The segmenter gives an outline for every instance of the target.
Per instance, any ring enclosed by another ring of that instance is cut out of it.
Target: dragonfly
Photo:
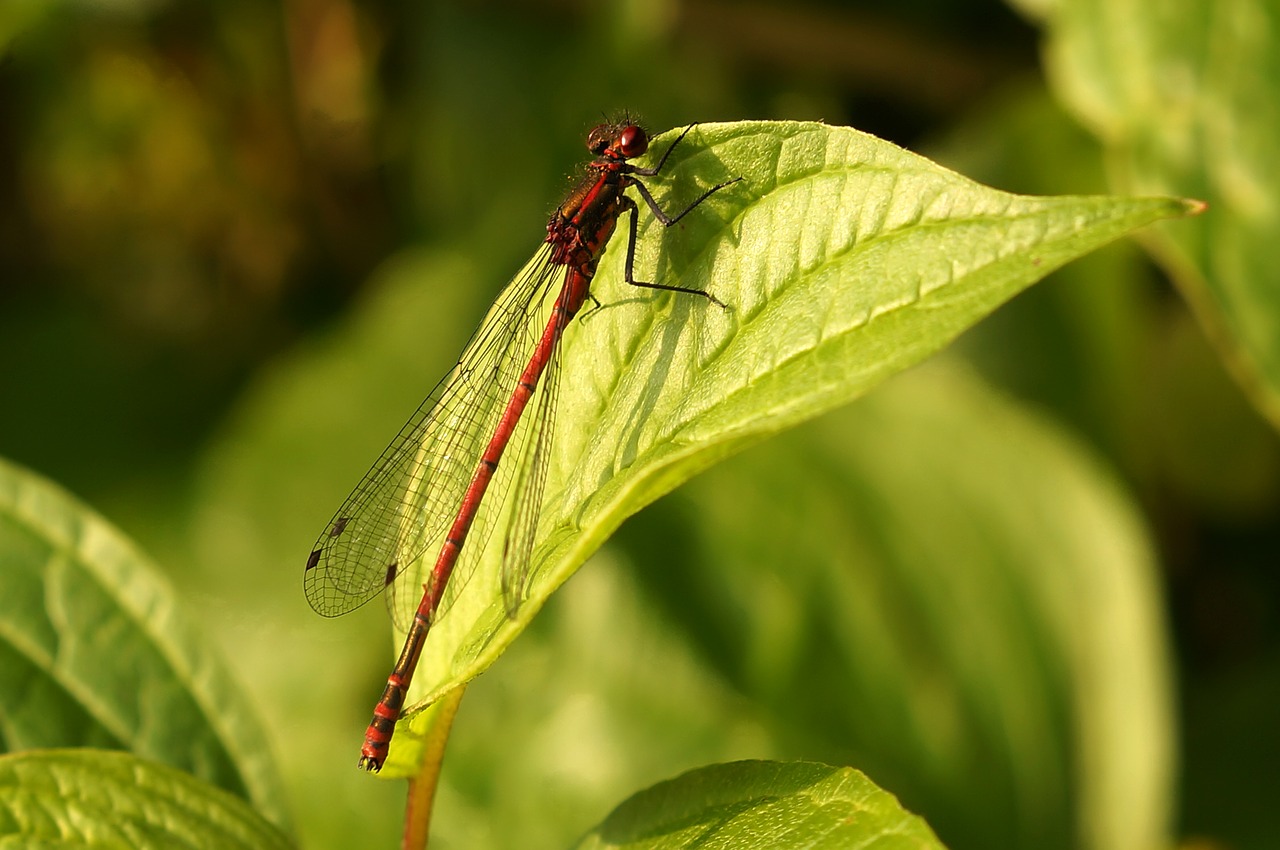
[[[623,278],[632,286],[692,295],[725,309],[724,303],[703,289],[637,280],[634,271],[639,215],[637,203],[626,191],[633,188],[658,222],[669,228],[717,192],[743,179],[735,178],[710,187],[676,215],[665,213],[641,178],[658,176],[673,151],[696,125],[687,126],[652,167],[643,168],[629,161],[648,153],[650,137],[640,125],[624,120],[597,125],[587,136],[587,147],[594,156],[585,174],[550,217],[544,242],[533,260],[505,288],[449,373],[438,383],[340,507],[313,546],[304,571],[304,592],[314,611],[331,618],[352,611],[390,588],[388,607],[406,631],[405,643],[368,724],[358,765],[375,773],[383,766],[416,667],[432,625],[442,617],[469,576],[495,527],[504,527],[501,586],[508,615],[514,616],[525,596],[552,443],[559,383],[561,342],[568,326],[588,299],[599,304],[589,290],[599,262],[623,215],[629,222]],[[439,552],[424,582],[396,581],[430,550]]]

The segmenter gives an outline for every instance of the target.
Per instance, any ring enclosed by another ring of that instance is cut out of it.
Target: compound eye
[[[625,158],[630,158],[642,155],[648,150],[648,137],[646,133],[641,127],[634,125],[628,125],[619,133],[616,144],[617,151]]]
[[[596,155],[602,154],[609,145],[610,139],[610,126],[606,124],[602,124],[597,126],[590,131],[587,137],[586,144],[589,151]]]

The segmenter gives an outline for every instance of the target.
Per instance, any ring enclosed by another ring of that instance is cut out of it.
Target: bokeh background
[[[1047,82],[1037,8],[980,0],[905,3],[509,0],[468,3],[328,0],[5,0],[0,7],[0,453],[58,482],[103,513],[157,559],[260,707],[287,779],[303,847],[393,846],[403,789],[353,770],[360,733],[391,656],[386,618],[377,608],[325,623],[306,609],[299,577],[312,540],[348,489],[453,359],[502,282],[530,256],[599,116],[627,109],[656,131],[694,121],[781,118],[854,125],[1007,191],[1042,193],[1107,192],[1106,152]],[[559,596],[520,643],[468,693],[448,761],[435,827],[440,847],[563,846],[633,790],[700,763],[746,757],[813,758],[858,766],[930,821],[951,847],[1113,847],[1083,814],[1088,758],[1073,749],[1066,699],[1043,751],[1010,745],[1010,769],[985,771],[980,745],[964,761],[873,714],[875,666],[929,671],[929,658],[823,656],[824,647],[865,647],[866,636],[841,637],[848,620],[955,619],[966,600],[905,601],[814,613],[832,574],[875,579],[865,562],[887,563],[884,524],[918,514],[922,560],[946,561],[926,544],[949,500],[981,497],[928,466],[877,464],[902,441],[967,447],[977,478],[1028,473],[1015,459],[974,461],[1010,434],[1032,429],[1055,464],[1098,485],[1153,563],[1145,648],[1154,684],[1136,700],[1152,707],[1158,804],[1140,816],[1198,847],[1275,847],[1274,802],[1280,791],[1280,441],[1237,384],[1175,287],[1135,244],[1118,245],[1075,265],[1018,299],[964,338],[934,370],[832,417],[728,463],[641,514]],[[946,538],[958,562],[981,562],[984,540]],[[1028,548],[1063,544],[1027,526]],[[918,700],[946,699],[943,686],[916,688]],[[1280,12],[1259,4],[1272,39]],[[899,734],[914,746],[877,746]]]

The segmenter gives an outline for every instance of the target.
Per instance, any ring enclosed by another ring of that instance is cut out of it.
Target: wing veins
[[[305,594],[313,608],[324,616],[338,616],[369,601],[423,554],[427,546],[444,532],[470,482],[480,452],[507,401],[536,341],[534,328],[541,329],[541,320],[554,277],[565,267],[550,263],[550,246],[544,245],[531,261],[503,290],[453,368],[433,389],[349,495],[315,543],[304,579]]]

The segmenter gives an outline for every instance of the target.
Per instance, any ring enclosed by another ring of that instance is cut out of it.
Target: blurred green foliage
[[[962,339],[947,370],[920,375],[718,469],[640,516],[551,605],[464,702],[438,803],[441,846],[564,846],[633,790],[695,765],[750,756],[853,763],[925,817],[950,847],[1119,847],[1127,825],[1093,821],[1146,773],[1175,775],[1173,836],[1206,836],[1238,849],[1274,847],[1273,801],[1280,792],[1280,576],[1280,448],[1275,423],[1276,265],[1265,260],[1280,230],[1259,164],[1276,162],[1277,12],[1273,3],[1144,2],[1019,4],[1035,25],[998,3],[682,2],[493,1],[480,3],[7,0],[0,9],[0,454],[60,482],[112,519],[168,569],[259,705],[282,763],[304,847],[392,846],[401,789],[357,774],[353,750],[390,653],[381,611],[321,622],[304,606],[299,580],[310,537],[454,356],[502,282],[529,256],[599,114],[628,108],[656,131],[698,119],[813,118],[861,127],[1005,190],[1041,193],[1139,191],[1194,195],[1212,204],[1200,221],[1172,224],[1148,244],[1175,273],[1176,290],[1135,244],[1120,244],[1056,273]],[[1175,691],[1131,675],[1135,701],[1146,702],[1167,752],[1126,754],[1135,772],[1084,785],[1096,748],[1123,747],[1108,713],[1069,702],[1108,656],[1097,644],[1068,657],[1044,649],[1068,633],[1086,641],[1129,640],[1157,679],[1171,657]],[[1161,589],[1105,584],[1094,622],[1055,621],[1054,551],[1105,544],[1154,554]],[[988,477],[1035,497],[1035,469],[1081,494],[1079,514],[1048,525],[1094,537],[1006,541],[1008,506],[995,495],[942,527],[909,525],[981,496]],[[996,566],[1005,606],[964,615],[971,572],[938,589],[910,566],[937,547],[961,562]],[[994,617],[990,678],[955,676],[945,651],[987,616]],[[975,463],[919,465],[932,436],[970,446]],[[863,624],[882,618],[914,653],[898,660]],[[1135,818],[1158,832],[1167,813],[1143,810]],[[918,533],[921,552],[894,549]]]

